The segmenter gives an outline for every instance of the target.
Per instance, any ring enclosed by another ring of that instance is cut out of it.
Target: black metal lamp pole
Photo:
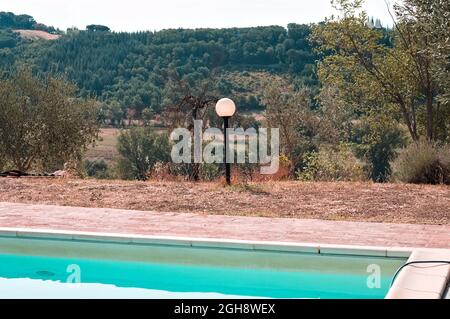
[[[228,164],[227,157],[228,145],[227,130],[229,126],[229,118],[231,117],[223,117],[224,123],[224,157],[225,171],[226,183],[227,185],[231,185],[231,166],[229,162]]]
[[[224,160],[225,170],[226,184],[229,185],[231,184],[231,164],[227,162],[229,143],[227,136],[227,131],[229,124],[229,118],[235,114],[236,109],[236,105],[231,99],[227,98],[221,98],[216,104],[215,108],[216,112],[219,117],[223,118],[224,122]]]

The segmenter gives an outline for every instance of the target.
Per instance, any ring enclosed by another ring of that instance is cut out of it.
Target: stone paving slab
[[[46,229],[99,232],[137,234],[141,235],[194,237],[293,242],[330,244],[403,247],[450,248],[450,225],[428,225],[375,223],[305,219],[224,216],[199,214],[125,210],[104,208],[84,208],[60,206],[22,204],[0,202],[0,227]]]

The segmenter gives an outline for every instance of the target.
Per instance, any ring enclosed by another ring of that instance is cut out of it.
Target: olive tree
[[[450,29],[450,1],[446,0],[404,0],[395,6],[395,14],[400,22],[408,32],[407,34],[413,34],[423,39],[422,44],[418,49],[418,53],[419,57],[427,57],[430,61],[428,78],[424,76],[425,79],[430,79],[430,82],[436,83],[436,89],[433,93],[435,108],[430,109],[434,118],[433,136],[435,140],[446,140],[450,143],[450,78],[449,74],[450,66],[450,43],[449,39]],[[432,101],[430,96],[427,101]]]
[[[21,68],[0,77],[0,160],[12,163],[17,170],[26,171],[32,168],[41,169],[53,169],[62,168],[64,163],[80,159],[86,148],[96,140],[99,129],[97,122],[97,105],[94,100],[77,98],[77,88],[63,78],[51,76],[41,77],[33,74],[31,70],[26,68]]]

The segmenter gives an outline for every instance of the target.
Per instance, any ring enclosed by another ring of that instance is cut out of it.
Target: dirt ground
[[[22,178],[18,179],[0,178],[0,201],[7,202],[51,204],[69,206],[92,207],[101,207],[172,212],[192,212],[204,214],[236,215],[337,220],[426,224],[450,224],[450,186],[360,183],[346,183],[342,182],[330,183],[276,182],[252,184],[248,187],[239,186],[225,187],[219,183],[155,182],[61,179]]]

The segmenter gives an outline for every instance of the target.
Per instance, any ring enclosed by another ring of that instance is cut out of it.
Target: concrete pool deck
[[[226,216],[186,213],[167,213],[148,211],[137,211],[117,209],[97,208],[88,208],[12,203],[0,202],[0,227],[64,230],[161,236],[171,236],[209,238],[224,238],[238,240],[274,241],[330,244],[340,245],[378,246],[389,247],[450,248],[450,225],[429,225],[374,223],[304,219]]]

